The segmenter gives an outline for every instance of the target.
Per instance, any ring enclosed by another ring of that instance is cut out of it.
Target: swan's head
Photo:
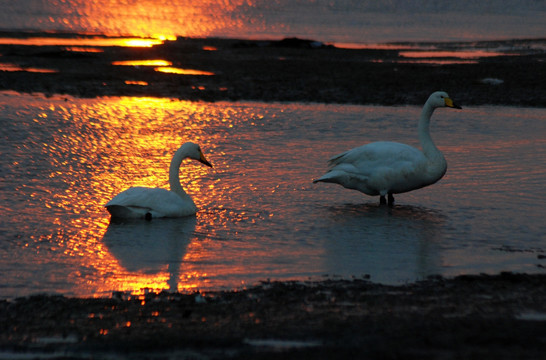
[[[212,165],[205,157],[199,145],[191,142],[187,142],[180,147],[178,151],[182,153],[184,158],[190,158],[198,161],[210,167],[212,167]]]
[[[441,91],[437,91],[430,95],[429,100],[428,98],[427,103],[431,105],[433,108],[442,107],[449,107],[458,109],[462,109],[460,106],[456,105],[446,92]]]

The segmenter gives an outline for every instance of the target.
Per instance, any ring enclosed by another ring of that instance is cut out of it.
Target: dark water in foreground
[[[331,277],[370,276],[372,281],[396,284],[436,274],[451,276],[456,274],[507,271],[544,272],[546,243],[543,205],[546,200],[546,109],[499,107],[466,108],[462,111],[440,109],[433,115],[432,136],[448,160],[448,173],[438,184],[396,197],[395,208],[380,207],[377,199],[330,184],[311,184],[311,180],[325,172],[327,158],[344,150],[371,141],[388,139],[416,145],[416,123],[420,107],[349,106],[308,104],[225,103],[196,103],[163,99],[129,98],[78,99],[45,98],[5,93],[0,96],[0,175],[0,207],[4,216],[0,228],[0,298],[47,292],[81,296],[108,295],[114,290],[141,292],[145,289],[195,290],[228,289],[248,286],[265,279],[280,280]],[[182,165],[183,183],[201,210],[195,218],[112,224],[102,204],[123,189],[135,185],[167,187],[167,168],[174,149],[187,140],[199,142],[215,168],[210,169],[193,162]]]

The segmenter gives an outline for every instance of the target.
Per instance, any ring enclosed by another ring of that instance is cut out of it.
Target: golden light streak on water
[[[7,63],[0,63],[0,71],[13,72],[17,72],[21,71],[22,72],[43,73],[55,73],[59,72],[57,70],[40,68],[24,67],[19,66],[19,65]]]
[[[143,86],[147,86],[149,85],[148,82],[144,81],[136,80],[127,80],[126,79],[125,84],[130,85]]]
[[[459,51],[402,51],[398,54],[402,57],[411,58],[451,58],[470,59],[474,59],[488,57],[508,56],[509,54],[499,52],[487,51],[475,49],[466,51],[463,50]]]
[[[173,74],[182,75],[186,75],[207,76],[211,76],[215,75],[213,72],[203,71],[204,70],[186,69],[174,67],[157,67],[153,70],[160,72]]]
[[[150,66],[154,67],[154,71],[165,73],[181,75],[211,76],[216,75],[212,72],[194,69],[185,69],[172,66],[172,62],[166,60],[156,59],[151,59],[149,60],[132,60],[116,61],[112,62],[112,65],[121,66],[133,66],[137,67],[142,66]]]
[[[78,46],[68,46],[70,47],[66,47],[62,50],[74,52],[91,53],[103,53],[104,51],[103,49],[90,47]]]
[[[163,41],[162,40],[152,39],[142,39],[134,38],[132,39],[127,39],[123,42],[121,46],[130,47],[152,47],[153,45],[157,45],[163,43]]]
[[[61,179],[63,190],[45,197],[45,207],[76,216],[57,217],[58,232],[38,241],[51,243],[58,239],[57,247],[65,247],[64,253],[75,261],[80,261],[79,267],[97,269],[103,281],[87,283],[83,273],[72,274],[73,281],[79,284],[82,293],[92,292],[98,296],[107,295],[113,289],[130,292],[172,290],[192,290],[203,282],[207,275],[198,269],[183,270],[184,256],[206,256],[187,254],[187,250],[192,251],[196,248],[190,245],[195,229],[195,217],[129,225],[110,223],[109,216],[103,206],[114,195],[132,186],[140,186],[168,188],[168,169],[173,153],[183,142],[192,141],[200,143],[208,159],[215,165],[215,155],[207,145],[216,139],[215,135],[207,134],[207,143],[202,143],[203,133],[208,131],[208,119],[203,117],[205,104],[154,98],[113,98],[76,108],[59,102],[51,104],[34,122],[47,127],[52,113],[63,118],[71,131],[54,131],[52,140],[41,144],[52,169],[57,169],[46,175],[54,181]],[[198,180],[211,172],[210,168],[186,159],[180,169],[181,183],[201,209],[218,195],[215,181],[206,185]],[[173,113],[191,114],[192,119],[180,119],[173,125]]]
[[[121,66],[171,66],[172,62],[164,60],[157,59],[153,60],[151,59],[149,60],[134,60],[116,61],[112,62],[112,65]]]
[[[79,47],[87,46],[96,47],[109,47],[113,46],[128,47],[152,47],[152,46],[161,44],[165,41],[157,38],[150,38],[124,37],[120,38],[90,37],[77,37],[73,38],[51,37],[7,38],[0,38],[0,45],[11,45],[34,46],[56,46]]]

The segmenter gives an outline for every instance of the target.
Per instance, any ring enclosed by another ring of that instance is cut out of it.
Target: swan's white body
[[[430,136],[429,129],[430,119],[435,108],[440,107],[447,107],[458,108],[445,92],[435,92],[428,99],[424,105],[418,125],[418,133],[422,151],[403,143],[380,141],[358,147],[333,157],[329,161],[330,168],[328,172],[314,182],[326,182],[337,183],[347,188],[357,190],[372,196],[380,195],[381,203],[385,203],[385,194],[389,199],[389,205],[394,202],[393,194],[402,193],[421,188],[434,183],[443,177],[447,169],[447,164],[443,155],[434,144]]]
[[[117,195],[105,205],[107,209],[114,218],[144,218],[149,220],[153,218],[168,217],[182,217],[196,214],[197,207],[189,195],[185,192],[180,183],[179,172],[179,168],[184,158],[191,158],[197,160],[208,166],[212,166],[206,159],[198,145],[190,142],[183,145],[177,150],[172,159],[169,170],[169,177],[170,191],[162,188],[132,187],[122,192]]]

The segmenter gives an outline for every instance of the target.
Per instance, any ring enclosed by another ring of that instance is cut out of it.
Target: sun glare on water
[[[202,118],[204,104],[155,98],[114,98],[88,102],[80,107],[72,106],[61,100],[51,99],[34,122],[38,126],[45,126],[52,122],[66,123],[64,130],[53,133],[50,142],[41,144],[48,158],[50,173],[45,175],[49,184],[58,183],[62,190],[42,198],[46,213],[51,212],[51,222],[58,229],[34,241],[53,243],[52,247],[63,253],[65,261],[74,262],[79,269],[96,269],[101,281],[88,280],[81,272],[70,275],[80,294],[107,295],[113,290],[138,294],[144,291],[182,291],[194,289],[207,281],[208,271],[185,264],[185,258],[207,257],[200,247],[193,244],[195,232],[204,224],[196,224],[196,217],[153,222],[119,223],[111,221],[104,204],[116,194],[132,186],[139,186],[169,188],[167,171],[174,151],[183,143],[190,140],[200,143],[212,163],[216,165],[214,153],[203,139],[210,120]],[[181,182],[200,208],[217,196],[214,183],[202,184],[199,178],[211,175],[211,169],[186,160],[181,167]],[[193,120],[178,124],[179,119],[173,120],[173,113],[190,114]],[[209,133],[207,142],[212,141]],[[174,127],[172,121],[178,121]],[[206,193],[201,189],[207,187]]]
[[[134,1],[78,0],[40,2],[40,12],[37,16],[35,28],[43,29],[47,31],[70,33],[104,34],[110,37],[135,37],[135,39],[127,39],[122,46],[135,47],[143,47],[154,46],[146,39],[154,39],[161,42],[174,39],[178,36],[195,37],[207,37],[214,33],[224,33],[224,29],[240,26],[239,21],[231,16],[232,12],[237,10],[245,2],[241,0],[234,0],[217,2],[210,0],[196,1],[184,0],[172,2],[149,0]]]

